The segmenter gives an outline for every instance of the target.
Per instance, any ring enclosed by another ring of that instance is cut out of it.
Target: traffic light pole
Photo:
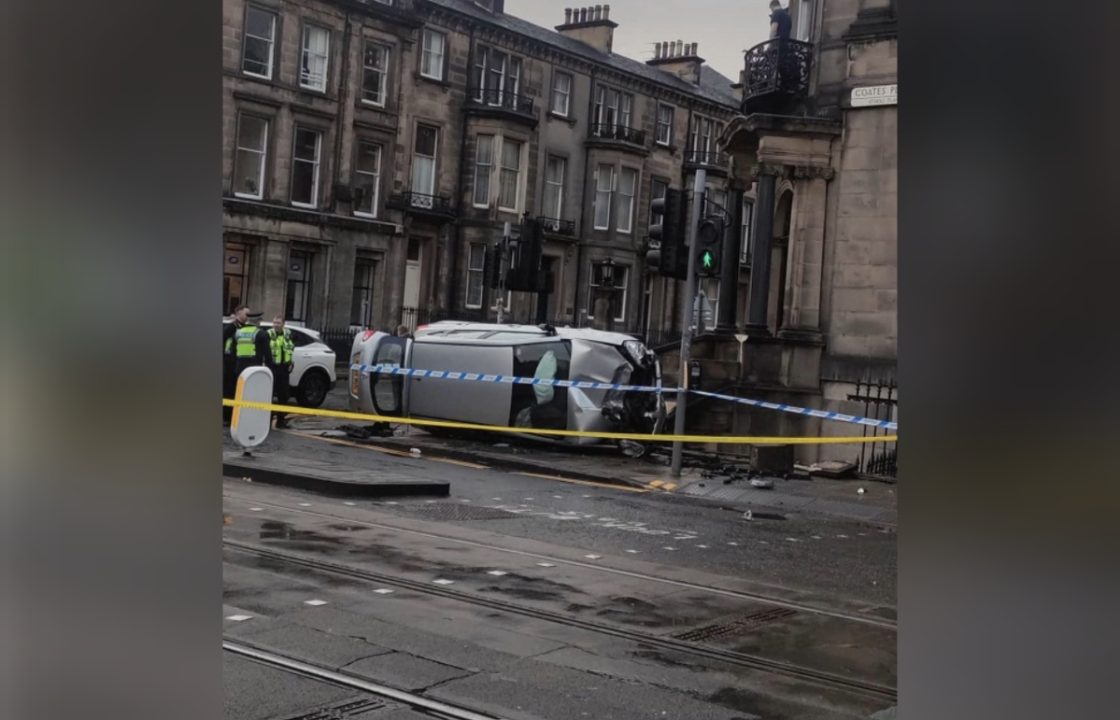
[[[692,195],[692,201],[687,232],[688,271],[681,303],[682,332],[679,377],[675,416],[674,434],[682,436],[685,432],[685,415],[690,369],[693,309],[696,301],[697,283],[696,252],[698,230],[702,209],[703,195],[706,183],[706,171],[700,168],[696,173]],[[683,442],[673,442],[671,470],[671,476],[678,479],[681,475],[683,450]]]

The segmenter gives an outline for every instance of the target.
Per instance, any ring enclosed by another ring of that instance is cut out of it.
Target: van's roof
[[[624,342],[636,340],[633,336],[621,333],[609,332],[586,328],[556,327],[554,335],[538,326],[532,325],[485,323],[461,321],[440,321],[419,329],[415,334],[416,338],[437,337],[483,340],[506,343],[531,342],[550,337],[587,340],[621,346]]]

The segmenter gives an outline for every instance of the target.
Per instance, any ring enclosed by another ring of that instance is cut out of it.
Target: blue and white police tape
[[[445,371],[405,368],[394,365],[373,365],[355,364],[350,367],[365,374],[383,374],[404,377],[438,379],[526,385],[539,385],[586,390],[597,390],[631,392],[649,392],[663,394],[676,394],[679,390],[670,388],[585,381],[562,380],[454,371]],[[854,424],[887,430],[897,431],[899,423],[890,421],[757,400],[742,397],[689,389],[695,395],[732,402],[749,406],[827,420]]]

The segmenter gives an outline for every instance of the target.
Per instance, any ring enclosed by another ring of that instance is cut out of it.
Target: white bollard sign
[[[234,407],[230,427],[231,437],[243,447],[250,448],[261,444],[267,437],[271,423],[271,413],[266,410]],[[272,402],[273,375],[267,367],[256,366],[244,369],[238,379],[234,400],[267,404]]]

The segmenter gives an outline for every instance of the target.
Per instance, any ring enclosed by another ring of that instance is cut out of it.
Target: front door
[[[402,324],[407,325],[411,330],[415,330],[418,320],[418,309],[420,304],[422,271],[422,250],[421,241],[416,238],[410,238],[408,245],[408,254],[406,262],[402,303],[403,307],[402,318]]]

